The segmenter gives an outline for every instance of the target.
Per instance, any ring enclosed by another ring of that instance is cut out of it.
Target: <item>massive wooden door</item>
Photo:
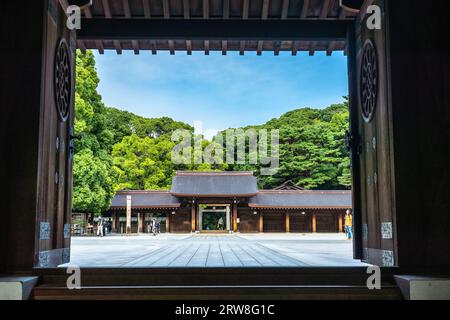
[[[358,146],[356,150],[358,157],[360,196],[360,212],[361,216],[355,219],[356,226],[361,232],[362,260],[366,262],[381,266],[396,266],[395,237],[395,216],[393,202],[393,162],[391,114],[388,88],[389,88],[388,60],[386,44],[387,26],[385,19],[385,1],[371,1],[367,0],[361,11],[361,16],[356,20],[355,66],[356,70],[355,79],[356,88],[354,97],[357,101],[352,112],[356,112],[357,124]],[[381,29],[369,28],[368,20],[373,14],[373,10],[367,11],[368,5],[374,5],[381,10]]]
[[[70,223],[71,209],[73,140],[74,102],[74,89],[75,53],[76,47],[75,34],[66,28],[66,16],[58,0],[48,0],[46,20],[46,30],[44,34],[44,57],[42,96],[42,103],[40,119],[40,138],[39,171],[36,233],[35,258],[35,266],[40,267],[53,267],[69,261],[70,253],[70,241],[71,227]]]
[[[272,213],[266,212],[262,214],[264,214],[263,227],[263,231],[266,232],[284,232],[285,230],[285,224],[284,215],[282,212],[278,212]]]

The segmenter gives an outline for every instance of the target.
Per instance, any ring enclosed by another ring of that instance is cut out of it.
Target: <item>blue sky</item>
[[[276,56],[269,52],[265,53],[261,56],[251,53],[241,56],[236,52],[230,52],[225,57],[219,52],[213,52],[208,56],[196,51],[190,56],[180,52],[172,56],[165,52],[160,52],[155,56],[143,51],[139,56],[127,51],[118,56],[114,51],[108,51],[103,55],[96,54],[97,68],[101,81],[98,89],[106,104],[147,117],[158,117],[165,116],[194,125],[194,121],[202,121],[204,132],[263,123],[288,111],[303,107],[323,108],[333,103],[341,102],[343,96],[348,94],[346,57],[336,51],[330,58],[320,52],[311,58],[307,53],[299,53],[295,58],[286,52]]]

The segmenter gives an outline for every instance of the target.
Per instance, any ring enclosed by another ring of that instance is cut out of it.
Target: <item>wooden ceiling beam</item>
[[[152,55],[156,55],[157,53],[157,48],[156,41],[152,40],[150,42],[151,52],[152,50]]]
[[[303,19],[306,19],[308,15],[309,6],[310,0],[304,0],[301,13],[300,17]]]
[[[131,43],[132,41],[132,45],[134,52],[135,55],[139,55],[140,51],[139,42],[136,40],[132,40]]]
[[[183,0],[183,9],[184,19],[190,19],[190,1],[188,0]]]
[[[222,55],[227,55],[228,44],[227,40],[222,40]]]
[[[163,13],[164,19],[169,19],[170,17],[170,10],[169,1],[167,0],[163,0]]]
[[[288,15],[289,4],[289,0],[283,0],[281,14],[281,19],[283,20],[287,19]]]
[[[129,2],[128,0],[122,0],[123,10],[124,8],[124,13],[125,17],[129,19],[130,17],[131,19],[131,13],[130,9]]]
[[[117,54],[121,55],[122,53],[122,48],[121,44],[119,40],[114,40],[113,43],[116,50]]]
[[[243,40],[241,41],[240,42],[239,54],[241,55],[244,55],[245,53],[246,42],[247,41]]]
[[[243,0],[243,14],[242,19],[248,19],[249,15],[249,0]]]
[[[262,20],[266,20],[268,17],[269,5],[269,1],[271,0],[263,0],[262,14],[261,17]]]
[[[258,40],[257,47],[257,54],[259,57],[262,53],[263,45],[264,43],[261,39],[259,42]]]
[[[309,46],[309,56],[314,56],[315,54],[315,46],[314,48],[315,44],[314,43],[310,43]]]
[[[223,0],[223,18],[225,19],[229,19],[230,15],[230,0]]]
[[[277,41],[275,41],[273,45],[274,45],[274,54],[275,56],[279,56],[280,51],[281,47],[281,42]]]
[[[84,14],[86,17],[86,18],[90,19],[94,17],[93,16],[89,6],[87,8],[86,6],[83,10]]]
[[[186,20],[190,19],[190,1],[188,0],[183,0],[183,15]],[[192,55],[192,42],[191,40],[187,40],[186,43],[187,53],[188,55]]]
[[[209,55],[210,51],[210,45],[209,40],[205,40],[204,43],[204,49],[205,55]]]
[[[323,3],[323,5],[321,11],[320,18],[322,19],[327,18],[329,10],[330,4],[330,0],[324,0]]]
[[[129,0],[122,0],[122,2],[124,13],[125,18],[130,19],[131,17],[131,12],[129,2]],[[133,49],[135,55],[139,55],[140,51],[139,42],[136,40],[131,40],[132,45]]]
[[[103,42],[100,40],[96,40],[96,46],[98,50],[99,54],[104,54],[104,49]],[[85,6],[83,10],[86,17],[86,18],[90,19],[94,18],[93,17],[91,10],[89,6]]]
[[[82,40],[184,40],[203,40],[207,39],[224,40],[276,40],[319,41],[346,41],[347,30],[351,22],[344,20],[326,20],[320,21],[311,19],[305,20],[273,20],[269,19],[264,21],[251,19],[246,20],[222,19],[192,19],[188,20],[168,19],[98,19],[94,18],[84,20],[82,29],[78,30],[78,38]]]
[[[205,19],[209,19],[209,0],[205,0],[201,1],[203,2],[203,18]]]
[[[292,41],[292,46],[291,53],[292,51],[292,56],[296,56],[298,51],[297,44],[297,42],[296,41]]]
[[[330,41],[328,45],[326,50],[326,54],[327,56],[331,56],[335,47],[336,43],[334,41]]]
[[[149,0],[142,0],[143,2],[144,17],[148,19],[152,18],[151,17],[151,11],[149,3]]]
[[[175,45],[174,40],[168,40],[168,44],[170,55],[175,55]]]
[[[186,40],[186,47],[187,55],[192,55],[192,41],[190,40]]]
[[[110,8],[109,1],[107,0],[102,0],[103,9],[104,9],[105,16],[107,19],[111,19],[112,17],[111,11]]]
[[[86,54],[86,49],[87,51],[84,41],[80,40],[77,40],[77,45],[80,50],[83,53],[81,54]]]

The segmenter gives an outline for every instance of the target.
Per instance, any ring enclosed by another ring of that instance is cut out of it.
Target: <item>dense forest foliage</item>
[[[308,108],[297,109],[287,113],[262,125],[244,128],[265,129],[278,129],[280,136],[280,167],[276,175],[270,176],[260,175],[260,165],[195,164],[174,164],[170,156],[176,143],[171,140],[172,133],[178,129],[185,129],[193,133],[193,128],[187,124],[167,117],[159,118],[146,118],[118,109],[105,106],[97,90],[99,79],[95,66],[94,55],[89,51],[84,55],[77,53],[77,75],[75,105],[75,132],[76,138],[74,162],[74,185],[73,208],[74,212],[86,212],[98,214],[106,210],[115,192],[121,189],[169,189],[172,177],[176,170],[250,170],[256,173],[261,188],[272,188],[288,180],[308,189],[350,189],[350,162],[344,146],[344,136],[348,126],[348,104],[346,100],[340,104],[333,105],[323,110]],[[214,142],[205,140],[201,143],[205,147]]]

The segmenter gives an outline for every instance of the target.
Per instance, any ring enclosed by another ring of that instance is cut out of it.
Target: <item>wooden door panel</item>
[[[36,267],[53,267],[69,261],[70,253],[70,226],[72,183],[72,160],[73,152],[72,143],[74,112],[75,55],[75,34],[66,28],[66,15],[57,0],[48,0],[47,21],[47,27],[44,35],[45,47],[42,90],[43,94],[40,121],[40,143],[39,166],[37,227],[36,233],[35,262]]]
[[[284,222],[285,222],[283,213],[279,212],[280,213],[264,213],[263,228],[264,232],[284,232]]]
[[[337,231],[336,230],[336,216],[332,213],[319,213],[317,214],[316,215],[316,227],[317,232],[328,233]]]
[[[392,178],[393,158],[391,124],[392,118],[390,112],[388,66],[388,60],[386,44],[387,25],[385,19],[385,1],[368,1],[363,6],[361,14],[356,21],[356,58],[358,102],[357,109],[352,111],[358,113],[358,129],[360,145],[359,161],[361,197],[361,224],[362,235],[363,261],[382,266],[396,266],[395,249],[395,227],[393,201],[393,185]],[[382,29],[368,29],[367,24],[368,16],[363,14],[367,11],[367,5],[377,5],[382,11]]]
[[[246,233],[254,232],[258,232],[258,229],[259,217],[252,212],[245,212],[241,210],[239,210],[239,232]]]
[[[310,222],[310,218],[307,214],[303,215],[299,213],[293,213],[295,214],[290,214],[290,232],[293,233],[304,233],[311,232]]]

